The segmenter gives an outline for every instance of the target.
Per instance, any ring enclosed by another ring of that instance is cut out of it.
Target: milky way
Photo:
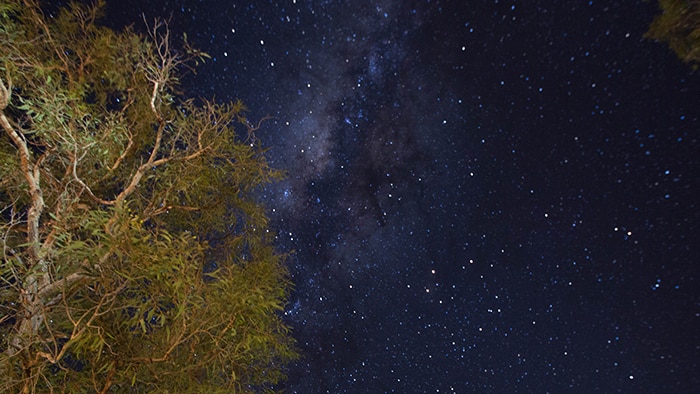
[[[270,116],[258,132],[273,165],[285,171],[288,177],[260,192],[269,208],[279,250],[295,250],[288,262],[296,286],[284,314],[305,356],[289,369],[288,393],[381,392],[688,392],[698,386],[697,247],[698,140],[700,79],[688,66],[680,63],[666,47],[642,37],[656,10],[652,2],[482,2],[465,5],[460,1],[290,1],[169,1],[158,6],[121,2],[112,11],[127,23],[138,22],[142,11],[151,16],[172,14],[171,28],[185,32],[214,58],[185,83],[190,94],[247,102],[252,122]]]

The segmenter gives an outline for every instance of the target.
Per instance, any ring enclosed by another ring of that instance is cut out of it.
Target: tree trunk
[[[9,357],[18,356],[21,361],[23,374],[22,378],[23,382],[22,393],[31,393],[36,379],[36,352],[32,351],[32,347],[39,343],[43,342],[39,336],[40,331],[44,322],[45,315],[44,314],[45,302],[39,294],[39,290],[50,281],[48,273],[44,272],[42,273],[32,274],[28,275],[20,296],[20,305],[21,309],[17,314],[17,318],[16,329],[9,341],[7,352]]]

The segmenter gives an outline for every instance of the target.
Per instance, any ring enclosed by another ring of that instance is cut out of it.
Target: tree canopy
[[[666,42],[669,46],[678,56],[682,60],[693,65],[694,68],[700,65],[700,0],[659,0],[659,5],[662,10],[661,14],[657,16],[651,24],[646,36],[650,38]]]
[[[208,57],[184,41],[177,47],[165,21],[147,22],[145,35],[130,27],[118,32],[98,25],[104,5],[102,0],[91,6],[72,3],[49,19],[35,0],[6,0],[0,3],[0,288],[0,390],[18,392],[238,392],[271,390],[284,376],[284,365],[297,356],[291,334],[280,318],[291,285],[283,256],[274,250],[264,206],[254,198],[257,188],[280,177],[280,173],[269,166],[242,104],[186,99],[179,90],[179,78]]]

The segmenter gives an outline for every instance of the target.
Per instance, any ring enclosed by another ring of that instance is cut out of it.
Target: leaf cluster
[[[648,31],[645,36],[649,38],[666,42],[669,46],[678,56],[683,61],[691,64],[696,68],[700,63],[700,1],[696,0],[658,0],[662,13],[656,16],[650,26]]]

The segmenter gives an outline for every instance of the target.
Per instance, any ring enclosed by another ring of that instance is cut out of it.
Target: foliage
[[[207,57],[184,42],[182,48],[174,50],[167,24],[157,21],[149,26],[147,35],[139,35],[130,27],[119,33],[97,25],[104,1],[89,7],[73,3],[53,18],[46,18],[35,0],[11,0],[0,3],[0,123],[4,137],[0,139],[0,331],[2,341],[0,390],[18,392],[240,392],[268,390],[283,377],[285,363],[296,357],[293,340],[279,317],[291,285],[281,256],[272,249],[264,208],[252,198],[256,188],[281,176],[268,166],[250,125],[243,135],[237,135],[232,125],[246,122],[241,102],[225,104],[181,99],[177,92],[179,75]]]
[[[649,30],[646,34],[646,37],[666,42],[670,47],[684,62],[690,63],[696,68],[700,63],[700,0],[659,0],[659,5],[662,10],[662,14],[658,15],[651,24]]]

